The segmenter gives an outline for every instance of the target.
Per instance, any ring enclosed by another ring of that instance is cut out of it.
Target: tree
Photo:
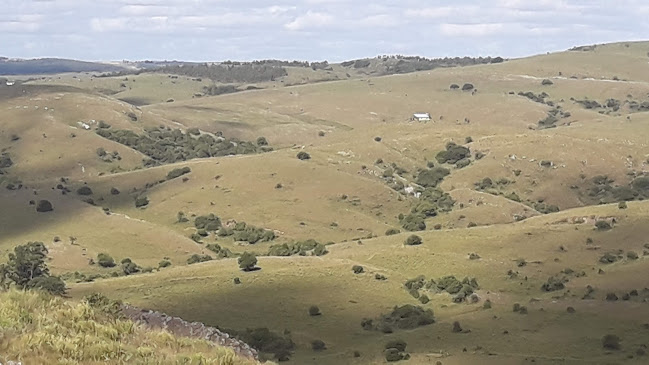
[[[247,271],[252,271],[257,263],[257,259],[255,255],[253,253],[245,252],[239,257],[238,262],[239,266],[242,270]]]
[[[50,276],[48,267],[45,261],[48,251],[42,242],[28,242],[27,244],[18,246],[14,248],[14,252],[9,254],[9,260],[7,264],[0,265],[0,286],[5,287],[9,282],[13,282],[19,289],[37,289],[44,290],[53,294],[58,295],[65,294],[66,289],[65,284],[61,278],[56,276]]]
[[[48,212],[53,211],[53,207],[51,203],[47,200],[39,200],[36,207],[36,211],[39,212]]]
[[[49,276],[49,270],[45,262],[48,253],[47,249],[42,242],[29,242],[26,244],[15,247],[13,253],[9,253],[9,259],[8,263],[5,267],[5,274],[9,280],[13,281],[19,288],[24,289],[30,281],[38,277]]]

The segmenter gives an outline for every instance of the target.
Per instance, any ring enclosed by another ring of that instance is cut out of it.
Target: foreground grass
[[[202,364],[241,365],[256,364],[256,361],[240,358],[231,350],[205,341],[175,336],[165,331],[149,330],[129,320],[120,320],[94,309],[86,302],[70,302],[43,294],[12,290],[0,294],[0,362],[19,361],[26,364],[86,364],[105,363],[109,364],[126,363],[149,364]]]

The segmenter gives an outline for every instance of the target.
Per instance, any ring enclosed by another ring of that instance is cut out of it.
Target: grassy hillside
[[[296,343],[290,362],[298,364],[385,363],[384,345],[388,340],[404,339],[413,363],[484,364],[559,363],[644,363],[649,336],[645,323],[648,313],[646,220],[649,215],[649,80],[646,72],[649,42],[636,42],[605,45],[490,64],[381,76],[379,60],[346,76],[352,66],[332,65],[330,70],[289,67],[288,76],[254,86],[263,88],[215,96],[199,95],[210,82],[176,75],[146,74],[101,78],[65,75],[28,82],[29,93],[7,93],[0,101],[0,146],[6,166],[0,176],[0,227],[0,254],[25,241],[43,241],[49,247],[52,271],[65,276],[75,298],[97,291],[129,303],[244,333],[247,328],[265,328]],[[362,329],[362,319],[375,319],[406,303],[433,310],[436,323],[386,334]],[[266,256],[272,246],[311,239],[327,244],[325,256],[297,250],[293,256]],[[479,287],[467,282],[478,298],[457,299],[439,286],[447,275],[476,278]],[[243,222],[274,235],[274,240],[250,243],[233,230]],[[140,146],[127,137],[122,145],[96,134],[97,130],[153,136]],[[248,140],[256,146],[250,154],[225,156],[214,153],[224,142],[245,146]],[[258,253],[260,271],[242,272],[236,257],[246,251]],[[195,220],[213,212],[223,227],[202,230]],[[157,165],[143,151],[160,150],[176,162]],[[126,276],[119,263],[129,257],[145,272]],[[93,264],[99,253],[108,253],[118,264],[110,269]],[[620,349],[603,348],[601,340],[607,333],[621,337]],[[424,274],[423,288],[411,293],[404,283]],[[424,124],[409,120],[414,112],[429,112],[433,120]],[[35,205],[41,199],[50,200],[55,210],[45,213],[36,212]],[[215,260],[187,265],[192,255],[211,255]],[[414,233],[424,241],[420,246],[403,244]],[[274,150],[259,154],[258,137]],[[313,350],[314,340],[323,340],[327,350]],[[311,305],[317,305],[323,314],[309,316]],[[525,307],[524,314],[512,311],[515,303]],[[452,332],[455,320],[467,331]],[[364,267],[362,274],[351,271],[354,264]],[[215,244],[231,253],[214,252]],[[195,158],[201,149],[210,158]],[[111,158],[99,156],[102,147]],[[483,309],[488,298],[493,308]]]
[[[149,330],[129,320],[122,320],[91,306],[86,302],[71,302],[41,294],[12,291],[0,293],[0,311],[2,315],[0,330],[0,347],[2,351],[0,359],[3,363],[10,361],[28,363],[105,364],[117,364],[127,362],[169,364],[222,364],[237,365],[258,364],[258,362],[236,356],[233,351],[201,340],[177,337],[165,331]]]

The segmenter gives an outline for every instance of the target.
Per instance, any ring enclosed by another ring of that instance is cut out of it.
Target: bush
[[[450,170],[442,167],[434,167],[434,168],[426,170],[421,171],[417,177],[416,183],[424,187],[436,187],[444,178],[450,174]]]
[[[541,84],[545,86],[545,85],[550,86],[548,85],[553,85],[553,82],[549,79],[543,79],[541,83]]]
[[[450,142],[446,145],[446,149],[444,151],[440,151],[436,156],[437,161],[440,163],[445,163],[454,164],[463,159],[470,157],[470,152],[469,148],[462,146],[456,144],[452,142]]]
[[[318,306],[313,305],[313,306],[310,307],[308,311],[310,316],[317,316],[321,315],[321,312]]]
[[[560,290],[564,289],[565,287],[564,283],[568,280],[564,277],[551,276],[548,279],[541,287],[542,290],[548,292]]]
[[[36,206],[36,211],[39,212],[48,212],[53,211],[53,207],[51,203],[47,200],[39,200]]]
[[[453,324],[452,332],[455,333],[461,333],[463,330],[459,322],[460,321],[454,321]]]
[[[147,197],[145,196],[139,196],[141,197],[137,197],[135,201],[135,207],[137,208],[146,207],[149,203],[149,201]]]
[[[93,194],[93,192],[91,188],[87,186],[83,186],[78,189],[77,190],[77,194],[83,196],[88,196]]]
[[[9,156],[10,155],[5,154],[1,154],[3,155],[0,155],[0,168],[7,168],[12,166],[13,164],[13,162]]]
[[[603,336],[601,341],[603,349],[604,348],[610,350],[619,350],[621,349],[620,338],[616,335],[610,334],[606,334],[608,335]]]
[[[469,166],[471,162],[471,160],[467,158],[466,158],[459,161],[455,164],[456,168],[459,169]]]
[[[119,195],[120,193],[120,192],[117,188],[113,187],[110,190],[110,194],[113,195]]]
[[[312,349],[315,351],[321,351],[326,349],[326,344],[321,340],[315,340],[311,342]]]
[[[294,349],[295,345],[288,335],[281,335],[271,331],[267,328],[260,328],[250,329],[250,328],[243,331],[238,331],[231,329],[223,329],[223,332],[231,334],[245,343],[263,353],[274,354],[275,358],[280,361],[284,361],[288,360],[291,353]]]
[[[300,151],[297,155],[297,158],[301,160],[309,160],[311,158],[310,154],[304,151]]]
[[[491,303],[490,299],[488,299],[484,302],[483,307],[483,309],[491,309],[492,307],[492,301]]]
[[[239,267],[244,271],[250,271],[254,270],[256,263],[257,265],[257,259],[256,257],[253,253],[245,252],[239,257],[238,261]]]
[[[422,244],[422,238],[416,235],[411,235],[405,240],[404,244],[407,245],[411,246],[414,245],[418,245]]]
[[[400,231],[399,229],[391,228],[387,230],[386,230],[385,234],[386,236],[395,235],[400,233]]]
[[[428,296],[424,294],[423,294],[417,299],[423,304],[427,304],[430,300]]]
[[[403,360],[406,358],[404,354],[397,349],[393,348],[390,348],[385,350],[385,358],[387,362],[395,362]]]
[[[600,231],[604,231],[612,229],[612,226],[608,222],[599,220],[601,221],[597,221],[595,224],[596,229]]]
[[[352,268],[352,270],[354,273],[355,274],[360,274],[364,272],[364,268],[362,266],[358,265],[354,265]]]
[[[141,268],[133,262],[132,262],[130,258],[126,258],[121,261],[121,268],[125,275],[130,275],[141,271]]]
[[[456,90],[460,88],[460,86],[456,84],[451,84],[450,87],[451,90]]]
[[[387,280],[387,277],[382,274],[378,273],[376,274],[375,275],[375,279],[381,281]]]
[[[66,284],[60,277],[56,276],[40,276],[34,278],[27,283],[26,288],[31,289],[35,289],[45,291],[53,295],[62,295],[66,294]]]
[[[474,89],[474,85],[470,83],[466,83],[462,86],[462,90],[465,91],[469,91]]]
[[[619,201],[618,208],[619,209],[627,209],[627,207],[628,207],[626,202],[624,201],[620,202]]]
[[[390,341],[385,344],[384,348],[387,349],[393,348],[399,350],[397,351],[403,352],[407,349],[407,344],[404,340],[400,339],[396,339]]]
[[[268,142],[266,138],[262,136],[261,136],[257,138],[256,142],[258,146],[268,146],[269,143]]]
[[[107,268],[113,267],[116,265],[114,259],[109,255],[105,253],[99,253],[97,257],[97,264],[102,267]]]
[[[406,216],[401,220],[402,227],[406,230],[412,232],[415,231],[422,231],[426,229],[426,225],[423,216],[418,214],[410,214]]]
[[[214,259],[209,255],[205,255],[193,254],[188,258],[187,263],[189,265],[197,263],[209,261],[210,261]]]
[[[220,218],[212,213],[202,216],[198,216],[195,218],[194,225],[197,229],[203,229],[213,232],[219,230],[222,226]]]
[[[637,253],[633,251],[630,251],[626,253],[627,258],[631,260],[637,260],[639,257]]]
[[[190,173],[191,171],[190,167],[186,166],[181,168],[176,168],[167,173],[166,179],[169,180],[174,179],[183,175]]]
[[[319,131],[318,134],[319,137],[323,137],[325,136],[325,132],[323,131]]]
[[[609,264],[618,261],[618,257],[617,256],[610,253],[607,253],[600,257],[599,261],[600,263]]]
[[[165,268],[171,266],[172,264],[169,260],[163,259],[165,260],[161,260],[158,265],[159,268]]]

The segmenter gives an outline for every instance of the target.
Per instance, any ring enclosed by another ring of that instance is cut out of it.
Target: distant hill
[[[0,75],[20,75],[43,74],[52,74],[70,72],[116,72],[125,70],[125,67],[105,63],[81,61],[66,59],[51,58],[31,59],[16,59],[0,58]]]

